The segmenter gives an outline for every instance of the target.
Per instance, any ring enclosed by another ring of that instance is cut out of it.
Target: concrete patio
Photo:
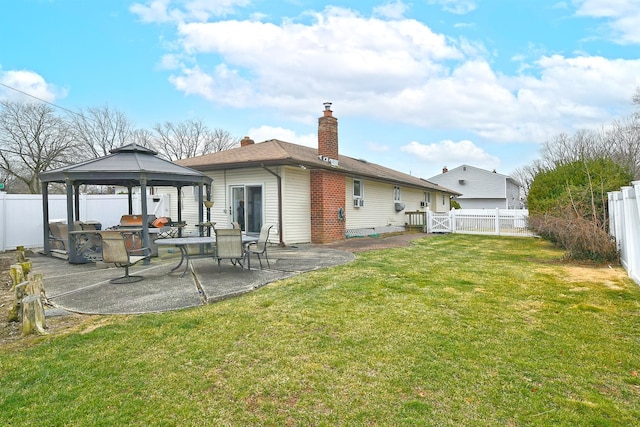
[[[219,274],[216,261],[211,258],[197,258],[191,260],[191,271],[181,278],[183,266],[174,272],[169,271],[180,261],[179,250],[172,248],[160,248],[159,256],[152,258],[149,265],[138,264],[130,268],[130,274],[144,276],[144,281],[128,284],[111,284],[108,279],[124,275],[124,268],[107,268],[103,263],[70,264],[63,260],[38,254],[29,255],[34,272],[43,274],[45,290],[48,300],[54,307],[47,310],[47,315],[63,314],[69,312],[88,314],[130,314],[166,311],[198,306],[251,291],[272,282],[320,268],[347,263],[355,258],[353,253],[337,249],[307,245],[285,247],[272,246],[268,250],[271,269],[263,262],[264,269],[260,269],[257,258],[253,257],[251,261],[251,270],[243,270],[227,261],[222,261],[222,270]]]

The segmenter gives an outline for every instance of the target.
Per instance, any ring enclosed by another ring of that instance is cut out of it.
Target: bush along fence
[[[17,251],[17,263],[10,266],[10,275],[13,283],[12,288],[15,297],[13,306],[10,311],[8,321],[11,322],[20,322],[22,335],[36,334],[39,335],[45,335],[46,322],[44,306],[46,299],[43,283],[43,275],[31,272],[32,262],[25,258],[24,248],[19,247]]]
[[[420,228],[429,233],[457,233],[514,236],[534,236],[528,228],[528,210],[524,209],[453,209],[447,212],[437,213],[429,211],[425,212],[407,212],[408,217],[407,228],[415,229]]]
[[[629,275],[638,285],[640,282],[640,181],[634,181],[631,186],[622,187],[620,191],[608,192],[609,232],[615,240],[620,254],[621,263]]]

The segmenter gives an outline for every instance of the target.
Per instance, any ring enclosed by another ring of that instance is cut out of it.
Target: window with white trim
[[[394,186],[393,189],[393,195],[394,201],[398,202],[401,201],[401,190],[399,186]]]
[[[354,179],[353,182],[353,197],[356,198],[363,198],[363,185],[360,179]]]

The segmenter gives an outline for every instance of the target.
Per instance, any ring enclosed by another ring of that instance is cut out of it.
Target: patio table
[[[214,253],[206,251],[206,248],[198,254],[189,253],[188,249],[188,245],[215,245],[216,241],[215,236],[196,236],[192,237],[170,238],[157,240],[156,243],[163,246],[168,245],[176,246],[180,250],[181,256],[180,263],[170,270],[175,272],[185,261],[185,267],[180,277],[184,277],[189,267],[190,258],[212,257]],[[242,241],[243,245],[258,241],[258,236],[246,235],[242,234]],[[250,257],[249,255],[247,267],[250,271]]]

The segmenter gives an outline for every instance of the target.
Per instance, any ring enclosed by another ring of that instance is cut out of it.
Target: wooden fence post
[[[12,285],[11,290],[14,290],[16,285],[24,281],[25,277],[24,278],[24,273],[22,265],[18,264],[14,264],[10,266],[10,276],[12,280]]]
[[[9,312],[8,321],[11,322],[16,322],[20,320],[22,316],[22,300],[25,295],[25,291],[28,284],[27,280],[13,286],[14,292],[14,304]]]
[[[45,320],[45,314],[41,296],[39,295],[30,295],[22,299],[22,335],[26,335],[34,333],[40,335],[44,335],[48,333],[43,329],[46,327]]]

